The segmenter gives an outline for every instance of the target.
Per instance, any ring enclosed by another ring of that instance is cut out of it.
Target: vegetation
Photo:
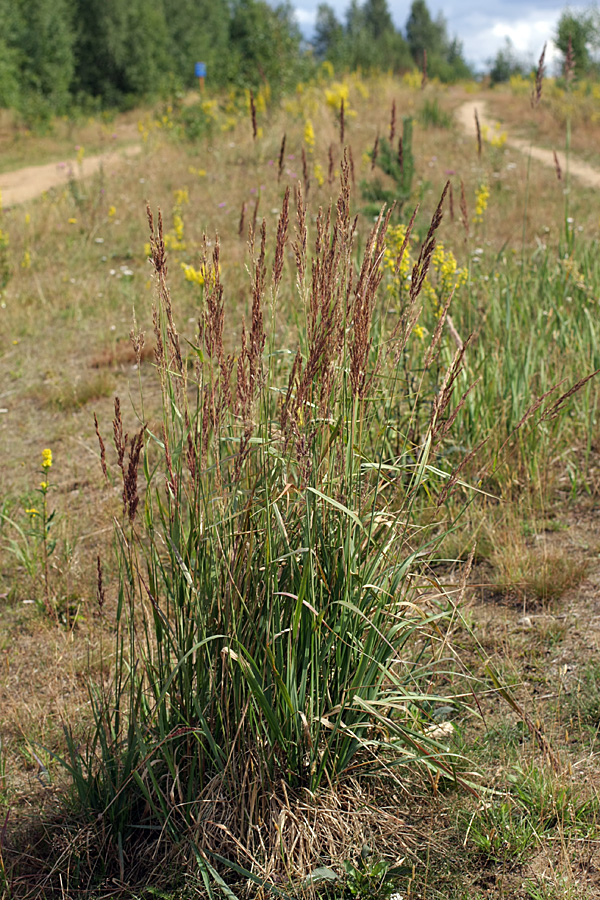
[[[539,82],[532,114],[530,80],[513,76],[510,89],[477,94],[479,139],[458,132],[456,104],[473,101],[474,83],[451,89],[413,69],[402,75],[337,74],[327,61],[282,97],[265,79],[251,91],[243,61],[266,54],[255,5],[231,11],[240,53],[228,90],[184,97],[120,117],[51,122],[53,132],[78,141],[70,175],[44,195],[0,212],[0,448],[6,464],[0,491],[0,635],[3,723],[0,745],[0,886],[5,896],[275,896],[324,898],[431,896],[451,899],[593,897],[599,824],[597,791],[598,667],[590,648],[599,539],[593,512],[598,483],[597,217],[574,174],[530,162],[511,141],[520,121],[576,148],[578,116],[587,123],[583,139],[598,143],[594,85]],[[146,76],[111,33],[110,4],[86,9],[108,50],[93,73],[120,103],[130,102]],[[122,128],[140,145],[85,176],[82,131],[98,137]],[[437,44],[426,65],[448,63],[445,29],[413,4],[409,53]],[[19,133],[14,153],[35,154],[51,138]],[[373,3],[360,11],[383,39],[386,9]],[[290,40],[285,10],[273,12],[271,39]],[[488,97],[509,135],[482,116]],[[165,38],[148,8],[149,41]]]

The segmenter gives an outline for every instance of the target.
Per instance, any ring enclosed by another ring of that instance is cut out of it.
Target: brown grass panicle
[[[371,153],[371,170],[374,170],[377,161],[379,145],[379,132],[377,132]]]
[[[393,99],[390,114],[389,137],[390,146],[394,141],[396,130],[396,101],[397,100]]]
[[[468,240],[470,232],[470,228],[468,211],[466,197],[465,186],[463,181],[461,178],[461,187],[460,204],[459,204],[461,216],[461,222],[464,232],[465,240]]]
[[[350,380],[353,396],[362,400],[370,389],[378,370],[378,360],[371,368],[370,374],[367,373],[372,341],[371,336],[372,319],[379,286],[383,277],[382,261],[385,248],[385,238],[392,210],[388,209],[386,213],[382,210],[367,240],[360,272],[354,289],[350,316],[352,332],[349,351],[350,364],[349,369]]]
[[[286,138],[286,133],[284,133],[281,141],[278,159],[278,172],[277,181],[280,182],[283,171],[284,165],[285,156]]]
[[[289,208],[290,190],[288,186],[285,192],[281,211],[278,222],[277,234],[275,252],[272,273],[272,292],[274,296],[277,294],[283,273],[284,257],[287,240],[289,225]]]
[[[477,153],[479,158],[481,158],[482,152],[482,136],[479,118],[477,109],[475,107],[474,112],[474,116],[476,128],[477,148]]]
[[[553,154],[555,170],[557,181],[562,181],[562,171],[559,160],[557,155],[556,150],[553,150]]]
[[[571,35],[569,33],[568,40],[567,51],[565,56],[564,67],[564,77],[567,85],[571,85],[575,76],[575,56],[574,54]]]
[[[253,92],[250,89],[249,98],[253,140],[256,140],[258,134],[257,117],[255,101]]]
[[[114,407],[115,411],[113,421],[113,432],[115,448],[117,453],[117,462],[122,474],[123,486],[122,498],[123,504],[123,513],[128,516],[130,523],[133,523],[139,502],[138,485],[138,471],[146,428],[144,424],[130,441],[128,434],[124,432],[122,419],[120,399],[115,397]],[[98,435],[102,452],[103,443],[98,430]],[[127,465],[124,458],[128,447],[128,460]]]
[[[532,108],[536,108],[539,106],[542,96],[544,73],[545,75],[545,62],[546,44],[545,42],[537,66],[534,85],[530,100]]]
[[[310,179],[307,156],[305,147],[303,145],[301,153],[302,163],[303,177],[304,195],[308,198],[310,186]]]

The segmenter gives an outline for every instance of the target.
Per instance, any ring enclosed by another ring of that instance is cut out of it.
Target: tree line
[[[272,6],[263,0],[87,0],[0,0],[0,107],[14,107],[30,115],[65,112],[74,105],[85,107],[128,107],[145,96],[171,92],[194,82],[194,62],[205,62],[211,86],[221,87],[227,84],[253,85],[267,82],[283,88],[304,64],[301,35],[289,3]]]
[[[451,81],[472,75],[458,38],[450,38],[444,16],[433,18],[424,0],[413,0],[403,31],[394,26],[387,0],[351,0],[342,20],[327,2],[318,7],[314,36],[309,43],[303,39],[289,1],[272,4],[262,0],[0,0],[0,107],[18,109],[30,120],[68,111],[74,107],[89,109],[132,106],[145,96],[172,93],[193,84],[195,61],[206,62],[210,86],[256,87],[268,82],[274,91],[283,91],[310,75],[318,63],[328,59],[336,70],[377,68],[403,72],[415,66],[426,69],[429,76]],[[579,74],[588,74],[595,68],[594,49],[600,44],[598,15],[595,11],[573,12],[567,9],[562,15],[554,42],[566,56],[569,45]],[[512,73],[526,69],[508,44],[490,64],[492,81],[506,80]]]
[[[314,42],[304,41],[289,2],[274,4],[261,0],[0,0],[0,106],[16,108],[31,116],[64,112],[73,106],[127,107],[146,95],[162,93],[194,83],[194,62],[205,61],[210,85],[220,87],[229,84],[252,87],[269,81],[272,89],[284,90],[304,76],[319,62],[328,58],[336,68],[377,67],[401,71],[422,64],[426,52],[430,73],[445,80],[469,74],[458,40],[450,41],[443,18],[432,19],[424,0],[414,0],[406,26],[406,38],[393,24],[387,0],[351,0],[344,23],[338,21],[332,8],[324,4],[319,7]]]

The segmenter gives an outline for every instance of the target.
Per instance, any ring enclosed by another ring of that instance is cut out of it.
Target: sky
[[[463,41],[464,57],[480,72],[503,45],[506,37],[510,37],[517,53],[533,65],[537,64],[544,42],[549,42],[545,60],[551,63],[554,54],[551,39],[561,13],[568,5],[567,0],[544,0],[540,4],[526,0],[490,0],[477,3],[466,0],[427,0],[428,7],[434,19],[441,11],[446,20],[450,37],[458,36]],[[293,0],[297,18],[303,33],[308,39],[312,35],[317,7],[321,0]],[[396,26],[403,30],[410,10],[411,0],[387,0]],[[350,0],[327,0],[342,21]],[[578,9],[578,4],[573,2],[570,9]]]

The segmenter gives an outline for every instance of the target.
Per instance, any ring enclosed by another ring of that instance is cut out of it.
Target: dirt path
[[[456,117],[462,128],[469,134],[476,138],[475,109],[477,111],[481,127],[486,126],[493,129],[496,122],[485,115],[485,100],[472,100],[465,103],[457,110]],[[515,137],[509,134],[506,141],[506,145],[525,153],[531,153],[532,158],[554,169],[555,165],[553,152],[533,145],[527,140]],[[571,156],[569,160],[569,173],[578,178],[580,182],[590,187],[600,187],[600,171],[585,162],[575,159]],[[557,150],[556,154],[562,171],[566,172],[567,162],[565,153]]]
[[[84,158],[79,165],[75,159],[35,166],[26,167],[0,175],[0,189],[3,207],[10,207],[35,198],[51,188],[65,185],[73,172],[85,178],[97,173],[101,167],[105,169],[114,169],[126,158],[137,156],[141,151],[141,145],[129,145],[119,150]]]

